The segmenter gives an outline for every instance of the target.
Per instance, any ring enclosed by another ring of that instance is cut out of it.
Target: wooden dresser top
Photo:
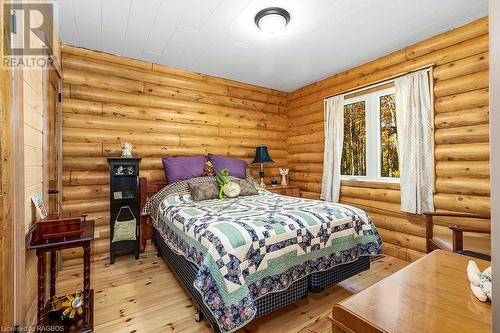
[[[491,303],[482,303],[472,294],[467,276],[466,268],[469,260],[475,260],[482,271],[491,264],[488,262],[440,250],[436,250],[405,268],[346,300],[334,305],[333,314],[334,323],[340,323],[347,332],[352,331],[361,333],[374,332],[491,332]]]

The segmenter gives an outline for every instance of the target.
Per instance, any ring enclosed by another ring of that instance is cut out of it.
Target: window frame
[[[382,149],[381,140],[380,103],[380,97],[392,94],[395,94],[395,87],[391,87],[366,94],[347,99],[344,100],[344,107],[347,105],[363,101],[365,102],[366,143],[366,154],[365,158],[366,162],[366,176],[350,175],[340,175],[340,180],[354,180],[393,183],[400,183],[400,178],[390,177],[382,177],[381,174],[382,169],[381,154]]]

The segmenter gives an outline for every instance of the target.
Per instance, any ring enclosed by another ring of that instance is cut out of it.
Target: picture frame
[[[31,196],[31,199],[36,209],[37,214],[42,220],[46,218],[47,218],[48,214],[42,198],[38,193],[36,193]]]

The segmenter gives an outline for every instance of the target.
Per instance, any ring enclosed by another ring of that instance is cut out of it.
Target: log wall
[[[288,95],[288,111],[290,134],[288,140],[288,158],[292,183],[301,187],[303,197],[319,198],[321,186],[324,141],[323,118],[323,101],[326,97],[382,81],[392,76],[434,63],[435,125],[435,151],[436,191],[434,199],[436,209],[441,210],[472,213],[489,217],[490,211],[489,156],[488,60],[488,18],[483,18],[474,22],[395,52],[381,58],[299,89]],[[341,184],[341,201],[366,209],[371,215],[385,242],[384,249],[386,253],[410,260],[420,257],[425,250],[425,230],[423,220],[400,213],[400,194],[398,185],[347,181]],[[481,221],[468,219],[459,222],[477,225]],[[446,225],[452,221],[439,219],[438,224]]]
[[[64,46],[62,50],[62,61],[64,86],[63,101],[63,193],[64,211],[76,214],[88,213],[90,218],[95,219],[100,238],[93,243],[93,255],[107,256],[109,248],[109,178],[107,156],[120,156],[120,142],[129,141],[134,145],[133,154],[142,157],[141,175],[153,181],[165,181],[161,157],[167,155],[191,155],[212,153],[242,158],[251,163],[257,145],[266,144],[275,163],[266,170],[266,180],[280,177],[278,168],[287,166],[287,134],[286,94],[282,92],[125,58],[72,47]],[[66,264],[71,264],[81,253],[77,251],[67,251],[63,255]],[[257,177],[255,168],[250,170]]]
[[[433,63],[435,106],[435,160],[436,184],[435,205],[438,210],[466,212],[488,216],[490,209],[489,190],[488,19],[484,18],[297,90],[289,94],[250,85],[73,47],[62,47],[62,60],[64,72],[63,123],[63,190],[64,210],[76,214],[85,212],[95,219],[101,238],[94,243],[94,254],[104,256],[108,254],[109,182],[106,157],[120,155],[119,143],[126,140],[133,143],[135,154],[142,157],[142,175],[157,181],[164,181],[160,157],[166,155],[188,155],[213,153],[240,157],[250,161],[258,144],[267,144],[276,163],[267,170],[267,180],[279,177],[278,168],[288,165],[292,184],[300,186],[303,197],[318,198],[321,188],[323,153],[323,101],[326,97],[382,81],[389,77]],[[399,186],[394,184],[344,181],[341,188],[341,201],[366,209],[373,218],[385,242],[384,252],[412,261],[422,256],[425,249],[425,228],[423,219],[400,213]],[[79,256],[79,252],[65,252],[65,263],[70,263]],[[472,225],[484,223],[479,220],[468,219],[459,222]],[[436,223],[443,226],[452,222],[441,217]]]

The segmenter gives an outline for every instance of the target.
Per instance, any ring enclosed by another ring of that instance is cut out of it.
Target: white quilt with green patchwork
[[[361,256],[380,255],[381,239],[366,212],[351,206],[321,201],[277,195],[261,190],[258,195],[221,200],[216,199],[198,202],[194,202],[188,193],[173,191],[162,199],[157,210],[155,225],[171,248],[200,267],[195,285],[216,318],[222,331],[229,332],[243,326],[255,316],[256,310],[254,301],[270,292],[284,291],[294,282],[312,273],[326,270],[340,264],[356,260]]]

